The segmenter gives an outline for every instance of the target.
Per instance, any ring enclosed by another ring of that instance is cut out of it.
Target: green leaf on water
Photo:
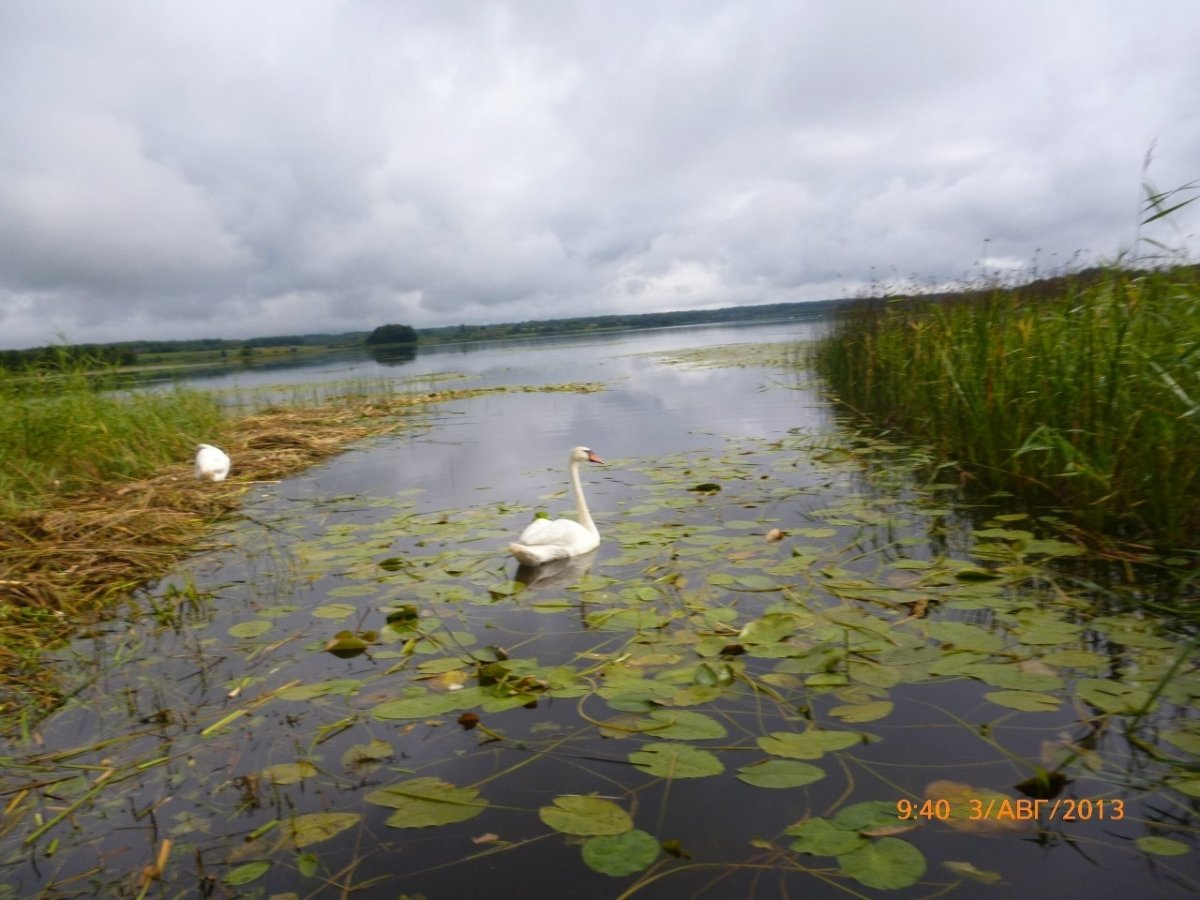
[[[848,731],[825,731],[813,729],[802,733],[784,732],[774,732],[767,736],[757,737],[757,743],[760,748],[771,755],[792,759],[806,760],[819,758],[827,752],[845,749],[861,742],[859,733]]]
[[[738,636],[740,641],[747,643],[774,643],[793,636],[802,625],[802,621],[789,613],[772,612],[747,622],[742,628]]]
[[[352,604],[338,603],[321,605],[313,609],[311,614],[315,617],[326,619],[336,619],[345,618],[353,615],[358,612],[358,608]]]
[[[477,705],[484,699],[479,688],[468,688],[463,690],[445,693],[428,693],[416,696],[405,697],[383,703],[372,710],[372,716],[380,720],[401,719],[417,719],[441,715],[456,710],[463,710]]]
[[[287,846],[300,849],[329,839],[357,824],[363,818],[357,813],[320,812],[299,815],[283,823],[283,838]]]
[[[837,860],[843,872],[868,887],[879,889],[897,889],[907,887],[917,883],[926,871],[926,860],[922,853],[912,844],[895,837],[886,837],[871,842],[849,854],[838,856]]]
[[[660,845],[654,837],[638,828],[619,835],[606,835],[593,837],[584,844],[582,854],[585,864],[595,871],[615,877],[627,876],[643,870],[653,863],[660,852]]]
[[[831,537],[837,534],[837,529],[830,527],[801,527],[794,530],[797,535],[817,539],[821,539]]]
[[[1061,703],[1060,699],[1052,695],[1029,691],[1006,690],[984,693],[985,699],[1005,707],[1025,712],[1051,712],[1057,710]]]
[[[633,820],[623,808],[612,801],[594,796],[565,795],[554,798],[553,805],[540,807],[539,816],[545,824],[556,830],[567,834],[593,836],[598,835],[619,835],[633,828]]]
[[[864,801],[842,808],[834,817],[833,822],[839,827],[859,833],[869,834],[879,829],[893,827],[898,823],[896,805],[890,801]]]
[[[388,759],[394,755],[394,748],[389,742],[378,739],[373,739],[365,744],[356,744],[347,749],[342,755],[341,762],[345,768],[353,768]]]
[[[813,818],[804,820],[786,829],[787,834],[797,838],[790,846],[792,850],[816,856],[838,856],[848,854],[866,843],[867,839],[860,836],[856,831],[838,826],[824,818]]]
[[[1173,789],[1192,797],[1200,798],[1200,777],[1198,777],[1168,783],[1168,786]]]
[[[769,788],[790,788],[804,786],[825,777],[824,770],[805,762],[789,759],[770,759],[761,763],[744,766],[737,771],[739,780],[758,787]]]
[[[887,716],[892,712],[894,705],[892,701],[878,700],[865,703],[841,705],[830,710],[830,714],[839,718],[846,722],[859,723],[873,721]]]
[[[239,886],[251,883],[259,878],[269,870],[271,865],[270,861],[264,860],[259,860],[238,866],[226,874],[222,880],[225,884],[232,886]]]
[[[1000,579],[1003,575],[993,571],[971,567],[956,570],[955,574],[955,578],[961,581],[990,581]]]
[[[1150,701],[1150,693],[1144,690],[1133,688],[1118,682],[1091,678],[1080,680],[1076,686],[1077,695],[1081,700],[1094,706],[1104,712],[1112,714],[1129,714],[1136,713]]]
[[[1184,855],[1190,852],[1188,845],[1180,841],[1164,837],[1152,835],[1136,838],[1135,844],[1146,853],[1165,856],[1177,856]]]
[[[278,698],[293,701],[305,701],[328,695],[337,695],[348,696],[356,693],[363,683],[357,679],[332,679],[325,682],[295,686],[280,692]]]
[[[365,795],[366,802],[392,808],[397,811],[386,821],[389,826],[400,828],[419,828],[444,825],[468,820],[480,814],[489,805],[487,800],[478,799],[478,790],[471,788],[460,788],[434,777],[422,777],[375,790]]]
[[[630,761],[650,774],[671,778],[697,778],[721,774],[724,770],[724,766],[719,757],[708,751],[697,749],[685,744],[666,743],[651,745],[629,754]]]
[[[727,730],[720,722],[705,714],[680,709],[663,709],[650,713],[648,717],[636,723],[639,731],[654,737],[682,741],[719,739],[727,736]]]
[[[271,783],[278,785],[288,785],[298,783],[304,779],[317,774],[317,769],[312,763],[305,761],[300,761],[293,763],[283,763],[267,766],[262,771],[262,777]]]
[[[1186,753],[1200,756],[1200,733],[1176,729],[1161,733],[1161,738]]]
[[[978,626],[963,622],[945,621],[934,621],[927,624],[927,632],[931,638],[952,646],[955,650],[994,653],[1004,650],[1004,641],[1000,635],[985,630]]]
[[[228,629],[229,635],[236,638],[252,638],[259,637],[272,629],[274,623],[264,620],[252,620],[235,624]]]
[[[780,590],[782,586],[773,579],[767,576],[751,574],[737,577],[732,587],[736,590],[748,592],[768,592]]]
[[[319,868],[319,859],[314,853],[302,853],[296,855],[296,861],[297,869],[303,877],[310,878],[316,874]]]

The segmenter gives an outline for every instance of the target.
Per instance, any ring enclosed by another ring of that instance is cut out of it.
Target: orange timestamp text
[[[951,800],[946,798],[917,800],[900,799],[895,803],[899,820],[936,820],[965,819],[971,821],[1032,821],[1045,819],[1049,821],[1089,821],[1096,820],[1119,821],[1125,818],[1125,805],[1122,799],[1085,799],[1063,798],[1053,800],[994,796]]]

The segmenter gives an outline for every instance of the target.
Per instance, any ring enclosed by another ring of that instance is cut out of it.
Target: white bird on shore
[[[535,566],[554,560],[578,556],[595,549],[600,541],[599,532],[590,515],[583,492],[578,469],[582,461],[603,465],[603,461],[587,447],[575,447],[569,455],[570,480],[575,497],[578,521],[562,518],[553,520],[537,518],[522,532],[517,541],[509,545],[510,551],[522,565]]]
[[[222,450],[212,445],[202,443],[198,445],[195,460],[195,478],[200,481],[208,481],[219,482],[225,479],[230,469],[231,461],[229,456]]]

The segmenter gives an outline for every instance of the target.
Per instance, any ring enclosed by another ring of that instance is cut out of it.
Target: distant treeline
[[[30,368],[56,370],[63,369],[135,365],[137,361],[137,352],[123,344],[80,344],[76,345],[60,345],[17,350],[0,350],[0,369],[11,370],[26,370]]]
[[[30,367],[135,366],[143,356],[179,353],[211,353],[247,355],[256,349],[284,347],[347,348],[382,342],[408,342],[414,331],[419,345],[576,333],[626,328],[648,328],[698,324],[792,318],[819,318],[830,314],[847,301],[828,300],[689,311],[553,319],[485,325],[463,325],[416,329],[403,325],[381,326],[373,332],[362,331],[333,334],[280,335],[245,339],[137,340],[111,344],[58,345],[18,350],[0,351],[0,368],[18,370]]]
[[[830,314],[847,302],[842,300],[823,300],[702,310],[553,319],[486,325],[464,325],[417,329],[421,343],[438,343],[549,335],[627,328],[648,328],[741,321],[794,318],[820,318]]]

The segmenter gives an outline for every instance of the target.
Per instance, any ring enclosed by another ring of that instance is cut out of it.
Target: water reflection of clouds
[[[566,490],[566,455],[572,446],[587,444],[605,458],[651,459],[714,447],[715,436],[774,437],[805,422],[810,406],[796,390],[763,389],[773,374],[762,368],[697,369],[663,363],[656,354],[694,345],[697,337],[779,340],[778,326],[750,329],[709,329],[702,335],[693,330],[625,334],[585,341],[547,344],[540,349],[497,347],[490,354],[479,349],[469,355],[474,373],[486,383],[522,384],[601,380],[607,385],[602,393],[524,392],[483,396],[443,405],[430,415],[433,429],[378,441],[325,467],[319,474],[322,491],[389,497],[418,486],[424,492],[416,501],[425,509],[455,509],[493,502],[538,506],[546,502],[540,498]],[[602,498],[621,495],[619,470],[585,472],[588,496],[597,498],[597,515],[604,517]],[[570,505],[569,496],[549,503],[556,511]]]

